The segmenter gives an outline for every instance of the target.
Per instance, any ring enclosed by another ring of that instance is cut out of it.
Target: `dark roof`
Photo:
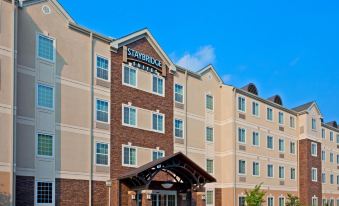
[[[325,124],[335,128],[338,128],[337,122],[336,121],[332,121]]]
[[[283,104],[281,97],[279,95],[275,95],[267,99],[270,101],[273,102],[282,106]]]
[[[312,101],[307,103],[291,109],[295,111],[297,112],[301,112],[306,110],[314,103],[316,102]]]
[[[256,84],[250,83],[248,84],[241,88],[241,89],[246,91],[255,95],[258,95],[259,94],[258,91],[257,87],[254,85]]]

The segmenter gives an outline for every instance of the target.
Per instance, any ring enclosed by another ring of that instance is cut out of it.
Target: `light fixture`
[[[149,200],[151,199],[151,194],[147,194],[146,198]]]
[[[166,189],[169,189],[174,185],[173,182],[167,181],[163,183],[162,182],[161,186]]]
[[[204,193],[201,197],[202,200],[206,200],[206,195]]]

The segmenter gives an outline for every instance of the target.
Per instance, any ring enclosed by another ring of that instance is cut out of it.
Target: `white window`
[[[290,178],[291,180],[295,180],[296,178],[296,169],[295,168],[291,168],[290,171]]]
[[[330,174],[330,184],[334,184],[334,175],[332,174]]]
[[[153,150],[152,153],[152,159],[153,161],[164,157],[164,153],[166,153],[162,150]]]
[[[104,143],[98,142],[96,144],[96,163],[97,165],[101,165],[108,166],[109,164],[109,148],[108,143]]]
[[[313,142],[311,144],[311,155],[316,157],[317,155],[317,144]]]
[[[179,119],[175,119],[174,123],[175,133],[175,137],[178,138],[183,138],[183,120]]]
[[[107,81],[109,80],[109,60],[107,58],[97,55],[96,58],[96,77]]]
[[[152,89],[153,87],[153,93],[163,96],[164,94],[164,79],[162,77],[153,75],[153,84]]]
[[[37,155],[41,157],[53,157],[54,153],[54,143],[53,136],[51,135],[43,134],[39,133],[38,135],[37,133]]]
[[[123,165],[126,166],[136,166],[137,159],[135,158],[137,158],[136,153],[136,149],[135,147],[127,146],[123,146]]]
[[[326,133],[325,129],[322,129],[322,139],[325,139],[326,137]]]
[[[334,155],[331,151],[330,156],[330,163],[334,163]]]
[[[259,162],[253,162],[253,166],[252,173],[253,176],[259,176],[260,174],[260,166]]]
[[[152,127],[154,131],[160,132],[164,132],[164,115],[159,113],[153,113],[152,118]]]
[[[257,102],[252,102],[252,115],[257,116],[258,118],[259,114],[259,103]]]
[[[312,168],[311,171],[311,179],[313,182],[317,182],[317,178],[318,180],[317,175],[317,168]]]
[[[291,154],[295,154],[296,152],[296,146],[295,142],[290,142],[290,152]]]
[[[207,190],[206,195],[206,205],[214,205],[214,195],[213,190]]]
[[[339,155],[337,153],[336,157],[336,161],[339,166]]]
[[[339,134],[337,134],[336,137],[336,143],[339,144]]]
[[[211,159],[206,159],[206,171],[211,174],[215,173],[214,172],[214,161]]]
[[[312,197],[312,205],[310,206],[318,206],[318,198],[316,197]]]
[[[54,189],[53,182],[47,181],[37,181],[36,184],[36,203],[39,204],[53,204],[54,200],[53,195],[54,197]]]
[[[334,140],[334,135],[332,131],[330,133],[330,141],[333,142]]]
[[[238,97],[238,111],[245,112],[246,110],[246,102],[245,97],[239,96]]]
[[[238,142],[241,143],[246,143],[246,129],[242,128],[238,128]]]
[[[315,130],[316,130],[316,119],[314,118],[312,118],[312,129]]]
[[[291,128],[295,128],[295,117],[291,116],[290,117],[290,126]]]
[[[237,205],[242,206],[246,206],[246,201],[244,196],[239,196],[239,204]]]
[[[325,161],[326,159],[326,153],[323,149],[322,151],[322,161]]]
[[[206,127],[206,141],[209,142],[213,142],[214,140],[214,129],[211,127]]]
[[[339,175],[337,175],[337,185],[339,185]],[[339,206],[339,205],[338,204],[338,206]]]
[[[273,149],[274,147],[274,141],[272,136],[267,136],[267,148],[269,149]]]
[[[137,122],[136,121],[136,117],[137,113],[136,108],[129,106],[123,106],[123,121],[124,125],[135,126],[136,126]]]
[[[274,206],[274,198],[272,197],[268,197],[267,200],[267,206]]]
[[[326,174],[324,173],[322,173],[322,183],[325,184],[326,182]]]
[[[279,124],[284,124],[284,113],[283,112],[279,112],[278,118],[279,117],[278,119],[279,121],[278,120]]]
[[[100,122],[108,123],[109,121],[109,105],[108,101],[99,99],[97,99],[96,102],[96,120]]]
[[[328,202],[329,206],[334,206],[334,199],[330,199]]]
[[[268,164],[267,167],[267,177],[272,178],[274,177],[274,166],[272,164]]]
[[[50,109],[54,109],[54,89],[53,87],[41,84],[38,84],[37,98],[38,100],[38,106],[44,108]]]
[[[214,103],[213,96],[209,95],[206,95],[206,109],[211,110],[213,110],[214,106]]]
[[[279,141],[279,150],[280,152],[284,152],[285,150],[285,140],[280,138]]]
[[[285,167],[283,166],[279,166],[279,177],[280,179],[284,179],[285,177]]]
[[[53,38],[46,36],[42,34],[38,34],[38,57],[49,61],[54,62],[55,60],[55,41]]]
[[[273,121],[273,109],[268,107],[267,110],[267,120],[272,121]]]
[[[285,198],[283,197],[279,197],[279,206],[285,206]]]
[[[322,199],[322,206],[325,206],[327,204],[327,200],[326,199]]]
[[[175,84],[175,92],[174,90],[175,101],[179,103],[184,103],[184,95],[183,95],[184,93],[183,86],[179,84]]]
[[[253,132],[252,135],[252,145],[255,146],[259,146],[260,142],[259,137],[259,133],[257,132]]]
[[[239,160],[238,171],[239,174],[244,175],[246,174],[246,161],[244,160]]]
[[[124,66],[123,77],[123,84],[128,85],[134,87],[136,87],[137,83],[137,70],[134,68],[128,66]]]

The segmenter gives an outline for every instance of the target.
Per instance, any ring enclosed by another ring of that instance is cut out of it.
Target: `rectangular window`
[[[36,184],[36,200],[37,204],[52,204],[53,202],[53,183],[51,182],[41,182],[39,180]]]
[[[239,96],[238,97],[238,111],[245,112],[246,110],[246,102],[245,97]]]
[[[337,175],[337,185],[339,185],[339,175]],[[339,206],[339,205],[338,204],[338,206]]]
[[[325,129],[322,129],[322,139],[325,139],[326,137],[326,133]]]
[[[213,142],[214,140],[214,129],[211,127],[206,127],[206,141],[209,142]]]
[[[283,197],[279,197],[279,206],[285,206],[285,198]]]
[[[97,142],[96,145],[96,164],[99,165],[103,165],[107,166],[109,164],[108,161],[109,156],[108,151],[109,150],[108,143],[101,143]]]
[[[312,141],[311,146],[311,155],[316,157],[317,155],[317,143],[313,143]]]
[[[322,206],[326,206],[327,204],[327,200],[326,199],[322,199]]]
[[[322,161],[325,161],[326,159],[326,153],[323,149],[322,151]]]
[[[108,101],[97,99],[96,102],[96,120],[100,122],[108,123],[109,121],[109,105]]]
[[[54,152],[53,145],[53,136],[51,135],[42,134],[38,134],[38,146],[37,150],[38,156],[52,157],[53,155],[53,150]]]
[[[134,107],[128,106],[124,106],[123,109],[123,121],[125,125],[136,126],[136,109]]]
[[[213,205],[214,203],[214,198],[213,191],[212,190],[208,190],[206,193],[206,204],[209,205]]]
[[[339,144],[339,134],[337,134],[336,137],[336,143]]]
[[[183,138],[183,120],[179,119],[175,119],[174,128],[175,126],[175,137],[178,138]]]
[[[334,161],[334,155],[331,151],[330,156],[330,163],[333,163]]]
[[[312,168],[311,171],[311,179],[313,182],[317,182],[317,168]]]
[[[213,98],[214,97],[210,95],[206,95],[206,108],[209,110],[213,110],[214,105],[213,100],[214,102]]]
[[[290,178],[291,180],[295,180],[296,176],[296,169],[295,168],[291,168],[290,171]]]
[[[315,130],[316,130],[316,119],[314,118],[312,118],[312,129]]]
[[[290,142],[290,152],[291,154],[295,154],[296,153],[296,149],[295,142]]]
[[[162,150],[153,150],[152,153],[152,159],[153,161],[164,157],[164,151]]]
[[[267,120],[272,121],[273,121],[273,109],[271,108],[267,108]]]
[[[245,197],[243,196],[239,196],[239,206],[245,206],[246,204]]]
[[[330,184],[334,184],[334,175],[332,174],[330,174]]]
[[[280,152],[284,152],[285,150],[285,143],[284,139],[279,139],[279,150]]]
[[[318,198],[314,197],[312,197],[312,206],[318,206]]]
[[[206,162],[206,171],[211,174],[215,173],[214,172],[214,161],[210,159],[207,159]]]
[[[238,128],[238,142],[241,143],[246,143],[246,130],[243,128]]]
[[[55,41],[54,39],[44,35],[40,34],[38,36],[38,56],[43,59],[54,62],[55,60],[55,48],[54,50]]]
[[[284,113],[283,112],[279,112],[279,122],[278,120],[279,124],[284,124]]]
[[[285,177],[285,167],[283,166],[279,166],[279,177],[280,179],[284,179]]]
[[[330,205],[328,206],[334,206],[334,199],[330,199],[328,204]]]
[[[272,197],[268,197],[267,200],[267,206],[274,206],[274,198]]]
[[[337,153],[336,160],[336,161],[339,166],[339,155]]]
[[[136,166],[136,148],[128,146],[123,146],[123,165],[128,166]]]
[[[273,178],[274,173],[274,169],[272,164],[268,164],[267,167],[267,177]]]
[[[257,132],[253,132],[252,135],[252,145],[255,146],[259,146],[260,142],[259,137],[259,133]]]
[[[175,84],[175,89],[174,94],[175,92],[174,96],[175,94],[175,101],[179,103],[184,103],[183,88],[183,86],[178,84]]]
[[[333,142],[334,140],[334,135],[332,131],[330,133],[330,141]]]
[[[158,76],[155,76],[154,74],[153,79],[153,85],[152,89],[153,87],[153,92],[159,95],[163,95],[164,93],[164,79],[162,77]]]
[[[242,175],[246,174],[246,161],[244,160],[239,160],[239,164],[238,173]]]
[[[38,84],[38,96],[37,94],[38,102],[38,106],[41,107],[49,109],[53,109],[54,107],[54,91],[53,87],[48,86],[46,85]]]
[[[107,81],[109,80],[109,60],[106,58],[99,56],[97,56],[96,59],[96,68],[97,74],[96,72],[96,77]]]
[[[252,102],[252,115],[257,116],[258,118],[259,114],[259,103],[255,102]]]
[[[291,128],[295,128],[295,118],[292,116],[290,116],[290,126]]]
[[[325,184],[326,182],[326,174],[324,173],[322,173],[322,183]]]
[[[137,71],[135,68],[127,67],[129,66],[124,66],[124,73],[123,73],[124,75],[123,80],[124,84],[134,87],[136,87],[137,81],[136,75]]]
[[[153,113],[152,121],[153,129],[154,131],[163,132],[164,132],[164,115],[159,113]]]
[[[259,176],[260,167],[259,162],[253,162],[253,166],[252,175],[255,176]]]
[[[269,149],[273,149],[274,145],[273,141],[273,137],[271,136],[267,136],[267,148]]]

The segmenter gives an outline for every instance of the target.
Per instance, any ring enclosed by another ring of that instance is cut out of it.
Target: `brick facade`
[[[26,176],[16,176],[16,205],[34,206],[34,195],[35,179],[34,177]]]
[[[107,186],[106,187],[106,182],[100,181],[92,181],[92,189],[93,201],[93,205],[98,206],[107,206],[109,201],[108,198],[108,194],[109,190]]]
[[[89,181],[85,180],[63,179],[56,179],[55,182],[55,201],[57,206],[81,206],[88,205],[89,201]]]

